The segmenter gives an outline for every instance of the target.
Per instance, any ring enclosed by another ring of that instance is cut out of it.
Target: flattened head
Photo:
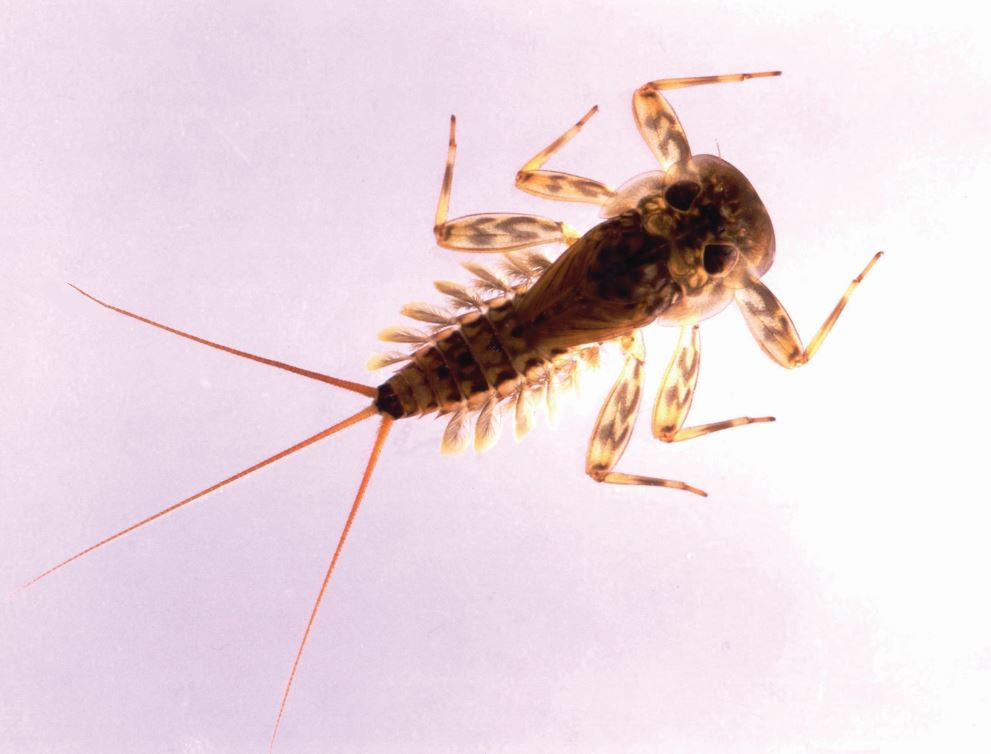
[[[728,162],[711,155],[700,155],[675,164],[665,173],[654,172],[634,179],[618,191],[616,197],[604,207],[603,215],[611,216],[618,211],[635,209],[641,213],[644,230],[651,235],[666,240],[670,249],[668,265],[672,277],[685,292],[680,304],[661,315],[661,321],[672,324],[692,319],[699,320],[713,315],[729,304],[734,290],[745,285],[748,278],[762,276],[772,264],[774,255],[774,233],[767,211],[753,187],[744,175]]]

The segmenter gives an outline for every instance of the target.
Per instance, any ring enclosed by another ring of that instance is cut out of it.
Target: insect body
[[[248,353],[186,333],[80,293],[109,309],[196,342],[364,395],[372,404],[345,420],[96,543],[37,576],[26,587],[88,553],[227,484],[362,420],[379,416],[380,427],[350,512],[313,606],[284,690],[272,737],[274,741],[303,650],[327,586],[392,424],[400,418],[436,413],[450,415],[441,449],[457,453],[472,441],[479,452],[497,440],[502,413],[511,413],[517,439],[530,430],[538,397],[552,404],[556,389],[575,380],[584,365],[596,362],[600,345],[616,341],[626,354],[623,367],[601,410],[589,444],[585,471],[598,482],[662,486],[706,494],[683,482],[614,470],[628,444],[640,401],[645,358],[640,329],[655,321],[680,327],[680,339],[665,374],[653,410],[652,433],[664,442],[675,442],[750,423],[773,421],[773,417],[742,417],[685,428],[700,362],[699,322],[736,302],[759,346],[781,366],[798,367],[814,355],[860,281],[881,255],[879,251],[850,285],[809,344],[804,347],[787,312],[759,279],[773,263],[775,248],[771,221],[753,186],[735,167],[713,155],[692,155],[683,129],[662,90],[779,75],[766,72],[653,81],[635,91],[632,109],[639,129],[659,164],[659,170],[642,175],[615,190],[595,180],[543,169],[544,162],[581,130],[596,108],[524,165],[515,178],[519,188],[545,198],[598,204],[605,221],[581,236],[564,223],[533,215],[479,214],[447,219],[456,149],[454,117],[451,122],[448,154],[434,228],[439,246],[458,251],[502,254],[501,270],[466,264],[478,279],[472,287],[443,281],[435,285],[451,302],[447,309],[413,303],[403,313],[430,326],[428,330],[390,329],[381,335],[385,340],[413,345],[410,353],[389,353],[372,359],[371,366],[403,365],[378,388],[355,383]],[[532,249],[553,243],[568,246],[553,263]]]

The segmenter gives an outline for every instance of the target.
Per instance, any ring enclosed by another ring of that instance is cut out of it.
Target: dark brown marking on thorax
[[[601,300],[626,302],[630,308],[654,309],[660,301],[656,294],[670,279],[667,263],[670,253],[670,239],[649,234],[643,227],[639,212],[630,211],[608,222],[613,225],[596,249],[587,271],[587,278],[590,293]]]
[[[521,305],[521,314],[526,320],[527,336],[534,351],[554,346],[573,347],[612,339],[649,324],[674,302],[679,293],[679,287],[672,278],[668,263],[671,252],[670,238],[649,233],[643,224],[641,212],[632,210],[599,224],[571,246],[524,296]]]

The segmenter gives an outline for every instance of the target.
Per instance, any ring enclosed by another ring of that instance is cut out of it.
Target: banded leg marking
[[[477,252],[502,252],[542,245],[559,243],[569,245],[580,236],[576,230],[564,223],[534,215],[498,213],[475,214],[448,220],[447,216],[450,202],[456,149],[455,132],[457,119],[452,115],[451,120],[448,152],[443,180],[435,217],[434,234],[439,246],[456,251]]]
[[[589,203],[600,206],[615,195],[615,191],[601,182],[563,172],[539,170],[542,165],[565,144],[572,139],[598,110],[598,106],[593,106],[582,118],[563,134],[525,163],[517,173],[515,183],[516,187],[528,193],[553,200]]]
[[[780,71],[662,79],[646,83],[635,92],[633,98],[633,112],[639,131],[658,162],[662,171],[667,171],[673,164],[691,157],[691,152],[686,135],[674,110],[663,96],[660,91],[707,84],[737,82],[749,79],[780,75]]]
[[[753,336],[761,348],[773,361],[786,368],[794,368],[808,362],[817,351],[847,304],[852,294],[883,253],[879,250],[851,283],[812,339],[808,347],[804,347],[790,316],[777,298],[760,280],[753,278],[747,287],[739,289],[735,294],[736,301]]]
[[[682,326],[678,343],[667,368],[658,393],[653,412],[652,430],[655,437],[667,443],[687,440],[732,427],[774,421],[774,417],[742,417],[685,428],[683,426],[689,412],[700,367],[700,346],[699,325]]]
[[[680,481],[622,473],[612,470],[621,457],[627,446],[634,426],[641,398],[644,358],[643,342],[640,333],[623,338],[623,346],[627,355],[622,371],[601,410],[590,440],[586,463],[586,473],[596,481],[617,484],[654,486],[685,490],[706,497],[705,492]]]

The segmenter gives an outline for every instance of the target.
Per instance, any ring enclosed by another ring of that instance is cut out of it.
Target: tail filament
[[[269,754],[273,751],[275,742],[291,688],[297,672],[301,657],[332,574],[336,565],[363,497],[390,429],[394,421],[390,416],[383,415],[375,441],[357,492],[331,560],[315,600],[285,688],[282,696],[269,747]]]
[[[377,405],[373,404],[347,418],[229,477],[126,527],[65,559],[19,587],[11,596],[33,585],[67,565],[132,532],[244,477],[342,430],[380,413]],[[310,635],[316,616],[387,437],[394,421],[392,417],[383,414],[376,437],[355,497],[328,567],[314,602],[281,699],[272,734],[269,751],[273,748],[304,648]],[[227,353],[294,373],[372,398],[378,398],[378,390],[373,387],[344,380],[243,351],[190,334],[105,302],[71,284],[77,292],[101,306],[128,317],[162,330]]]

